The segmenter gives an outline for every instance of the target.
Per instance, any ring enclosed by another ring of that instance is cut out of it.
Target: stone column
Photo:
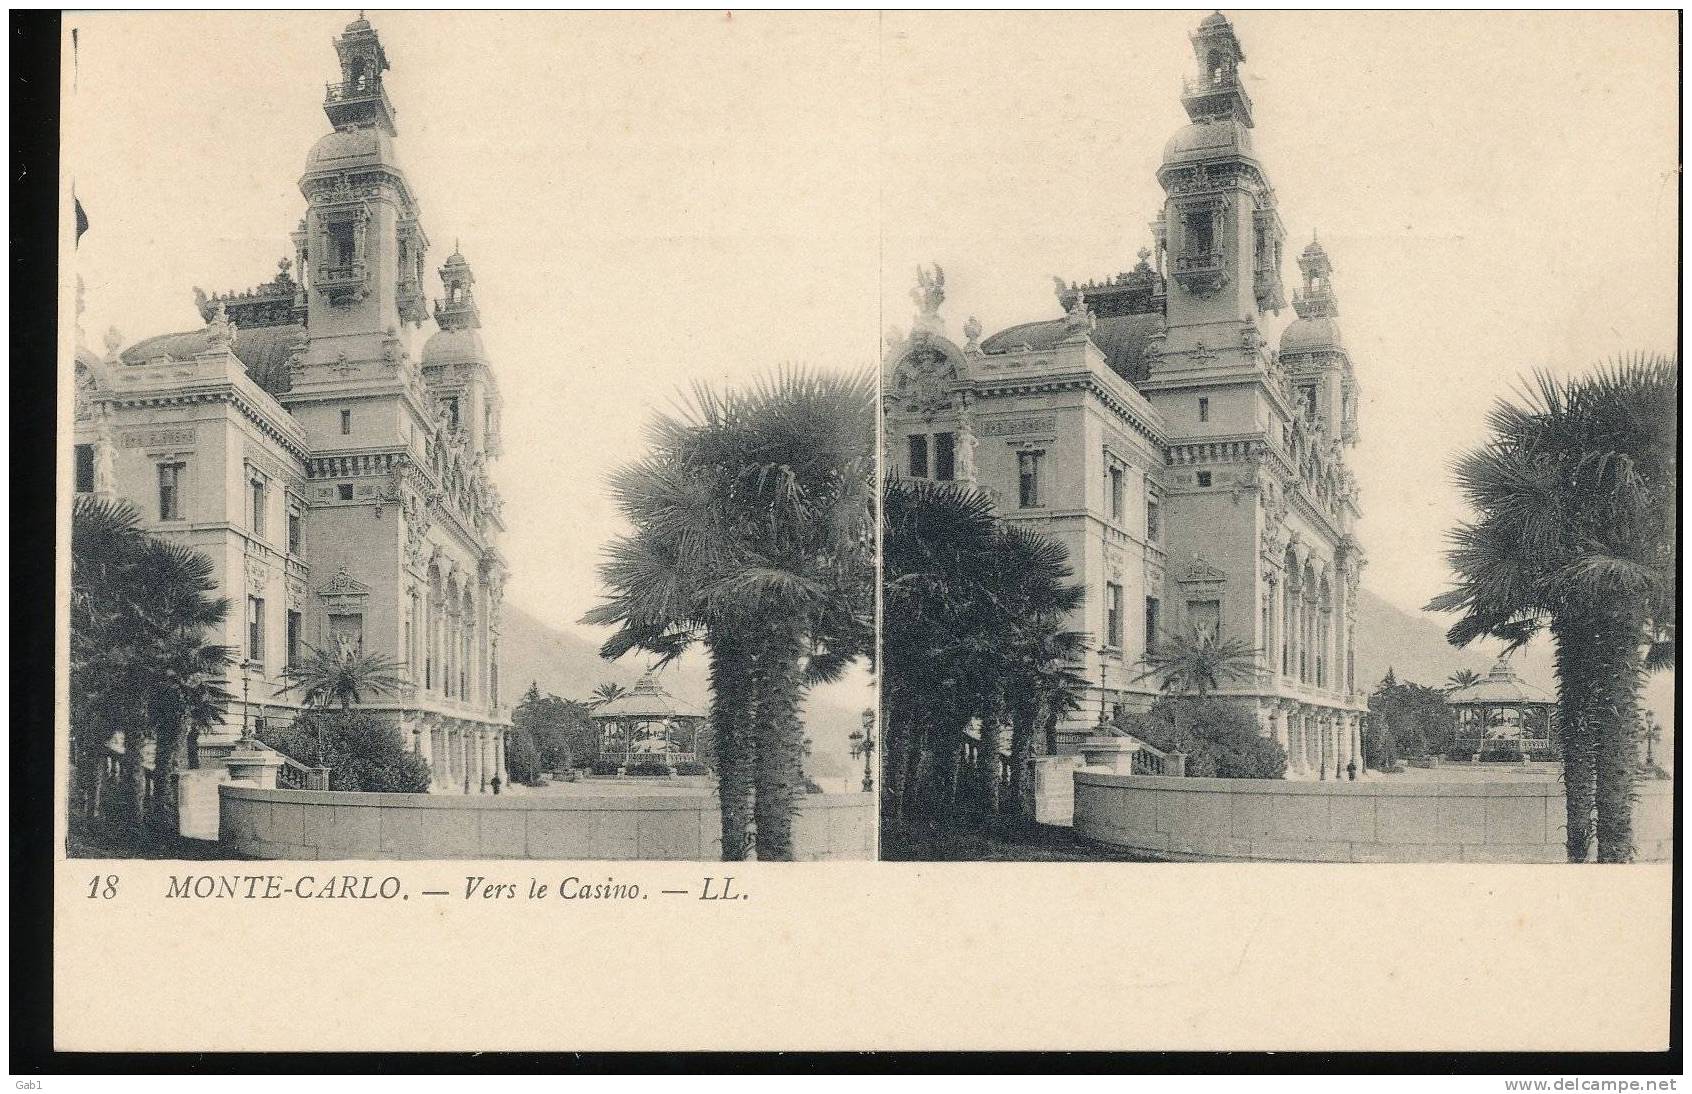
[[[1289,714],[1283,706],[1277,705],[1270,712],[1272,734],[1275,741],[1286,753],[1289,749],[1289,737],[1287,723]]]
[[[1353,738],[1359,776],[1366,770],[1366,760],[1361,732],[1361,718],[1359,714],[1353,713],[1350,717],[1350,727]]]
[[[433,779],[433,752],[432,731],[426,723],[418,722],[413,731],[417,742],[417,751],[424,761],[430,765],[432,783]]]
[[[493,764],[491,735],[487,731],[479,729],[475,733],[478,749],[477,761],[478,773],[478,792],[486,793],[490,791],[489,783],[494,771]]]
[[[498,748],[497,757],[497,768],[499,777],[503,785],[509,789],[510,779],[507,767],[507,755],[506,751],[507,739],[507,730],[501,728],[498,732],[497,744]]]
[[[1314,760],[1318,781],[1324,781],[1329,777],[1328,740],[1328,723],[1325,711],[1317,710],[1313,716],[1316,732]]]

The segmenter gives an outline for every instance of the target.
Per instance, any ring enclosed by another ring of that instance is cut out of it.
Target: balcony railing
[[[381,84],[377,80],[366,78],[361,80],[330,83],[326,85],[325,103],[333,103],[373,97],[381,93]]]
[[[1249,113],[1252,107],[1252,101],[1245,89],[1234,73],[1225,71],[1210,77],[1192,78],[1182,78],[1182,94],[1184,99],[1197,99],[1212,95],[1237,94]]]
[[[1218,272],[1222,269],[1224,257],[1220,250],[1214,250],[1209,252],[1196,254],[1178,254],[1174,256],[1174,267],[1177,274]]]

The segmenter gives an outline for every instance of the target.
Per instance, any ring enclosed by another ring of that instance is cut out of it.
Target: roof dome
[[[597,720],[618,719],[641,720],[657,720],[705,717],[701,711],[676,699],[661,686],[653,673],[648,672],[629,690],[621,696],[594,709],[590,717]]]
[[[1194,122],[1175,133],[1166,144],[1163,156],[1164,165],[1197,161],[1230,156],[1238,156],[1255,159],[1255,154],[1249,129],[1234,115],[1224,116]]]
[[[352,167],[379,165],[392,166],[396,164],[392,138],[380,125],[338,130],[319,139],[309,153],[305,170],[307,174],[342,170]]]
[[[486,353],[481,337],[474,327],[439,330],[426,341],[422,351],[421,362],[425,364],[476,361],[486,361]]]
[[[1548,705],[1555,702],[1555,697],[1540,689],[1524,682],[1509,664],[1507,657],[1501,657],[1483,678],[1468,687],[1449,692],[1446,697],[1446,703],[1456,705],[1476,703],[1493,704],[1535,704]]]
[[[1280,350],[1282,354],[1344,349],[1339,326],[1335,318],[1327,316],[1294,319],[1281,335]]]

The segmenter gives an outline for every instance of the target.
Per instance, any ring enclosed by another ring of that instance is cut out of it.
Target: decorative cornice
[[[1072,390],[1089,391],[1120,419],[1160,451],[1166,444],[1162,432],[1090,372],[1032,377],[985,377],[969,381],[964,387],[977,397],[992,396],[1010,396]]]
[[[129,395],[112,392],[101,393],[95,401],[117,408],[144,408],[216,403],[229,403],[301,464],[301,470],[310,457],[307,449],[294,435],[280,427],[261,407],[232,387],[216,390]]]

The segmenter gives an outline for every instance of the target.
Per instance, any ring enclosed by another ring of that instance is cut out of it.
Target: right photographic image
[[[889,860],[1612,863],[1673,861],[1678,576],[1678,22],[1674,12],[886,13],[883,37],[883,261],[880,846]]]

